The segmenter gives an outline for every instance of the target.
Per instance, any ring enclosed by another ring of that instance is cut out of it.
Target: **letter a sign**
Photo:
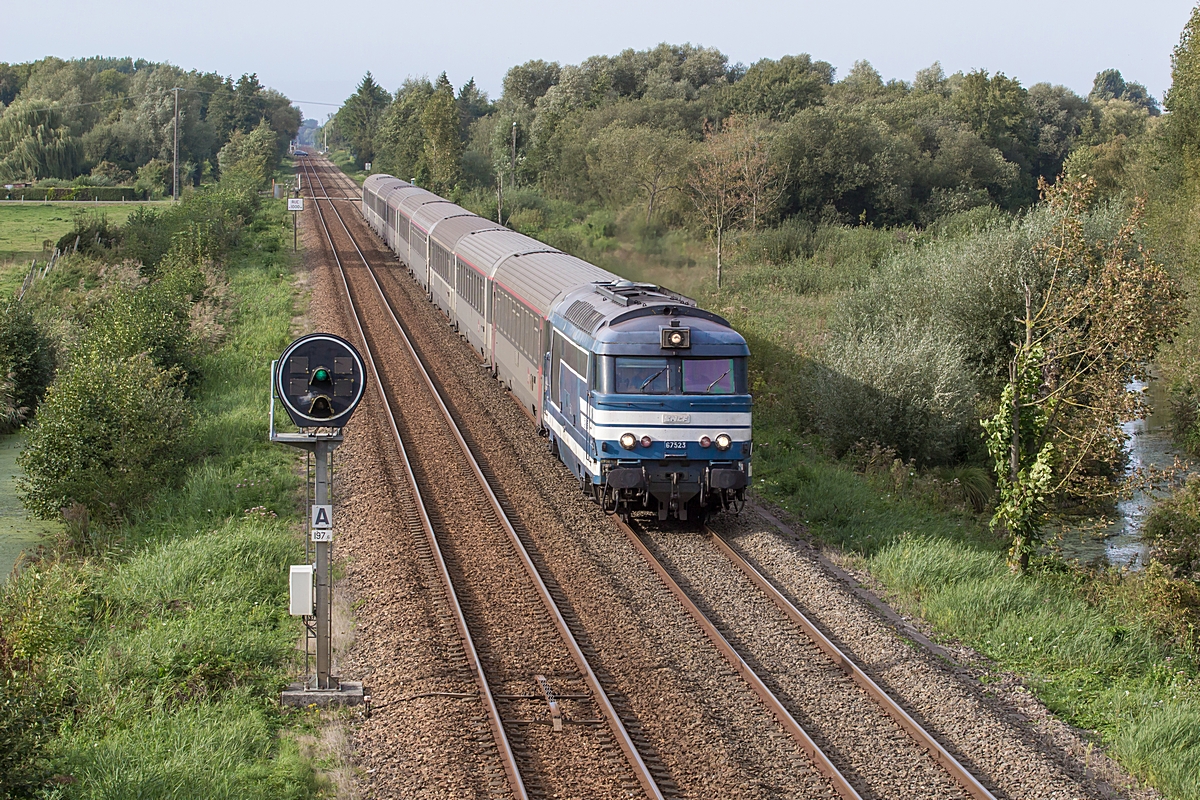
[[[316,529],[328,529],[332,528],[332,505],[314,505],[311,506],[311,528]]]

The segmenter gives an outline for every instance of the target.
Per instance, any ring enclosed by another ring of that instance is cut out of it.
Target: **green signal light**
[[[314,375],[314,379],[321,382],[325,381],[329,379],[329,372],[324,368],[318,368]]]

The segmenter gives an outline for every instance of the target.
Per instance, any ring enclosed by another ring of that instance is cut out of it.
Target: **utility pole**
[[[173,168],[173,200],[178,202],[178,158],[179,136],[179,93],[181,89],[177,87],[172,89],[174,96],[174,145]]]
[[[512,126],[511,164],[512,176],[512,188],[516,188],[516,175],[515,168],[516,150],[517,128],[517,123],[514,119]]]

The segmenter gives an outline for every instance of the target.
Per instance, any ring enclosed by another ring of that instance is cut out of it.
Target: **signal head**
[[[289,417],[300,428],[327,427],[339,428],[344,426],[362,398],[365,385],[365,371],[362,360],[352,345],[337,336],[322,333],[301,337],[288,346],[277,362],[275,380],[277,392]]]

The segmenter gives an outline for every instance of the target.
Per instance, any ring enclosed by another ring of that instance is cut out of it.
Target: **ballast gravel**
[[[721,517],[711,525],[775,584],[817,626],[947,748],[999,798],[1073,800],[1077,798],[1157,798],[1159,793],[1141,786],[1127,774],[1020,689],[998,697],[997,684],[981,685],[973,676],[986,670],[967,667],[950,653],[939,647],[937,655],[903,635],[877,609],[878,598],[864,599],[856,581],[826,559],[774,513],[761,514],[762,506],[752,505],[738,517]]]

